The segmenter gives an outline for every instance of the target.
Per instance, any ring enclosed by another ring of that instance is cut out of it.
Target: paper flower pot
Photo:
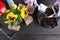
[[[33,14],[33,13],[35,9],[35,7],[33,6],[27,6],[28,10],[27,9],[28,13],[29,14]],[[24,6],[25,6],[27,5],[19,4],[18,6],[20,9]]]
[[[24,6],[27,6],[20,3],[19,4],[18,6],[20,9]]]
[[[33,13],[35,9],[35,7],[33,6],[28,6],[28,14],[33,14]]]
[[[24,20],[26,24],[27,25],[28,25],[33,22],[33,18],[32,17],[28,15]]]
[[[13,25],[15,26],[8,25],[8,29],[12,30],[19,31],[21,27],[20,25]]]

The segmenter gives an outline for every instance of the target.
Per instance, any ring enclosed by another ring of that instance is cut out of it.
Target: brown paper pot
[[[33,6],[27,6],[28,10],[27,9],[28,13],[29,14],[33,14],[33,13],[35,9],[35,7]],[[25,6],[27,5],[19,4],[18,6],[20,9],[24,6]]]
[[[18,6],[20,9],[24,6],[27,6],[20,3],[19,4]]]
[[[26,24],[27,25],[28,25],[33,22],[33,20],[32,16],[30,16],[28,15],[24,20]]]
[[[15,26],[8,25],[8,29],[12,30],[19,31],[21,27],[20,25],[13,25]]]
[[[33,6],[28,6],[28,12],[29,14],[33,14],[33,13],[35,9],[35,7]]]

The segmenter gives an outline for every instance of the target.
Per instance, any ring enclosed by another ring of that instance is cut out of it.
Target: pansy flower
[[[14,12],[11,12],[7,14],[6,18],[8,22],[15,22],[18,16],[19,15],[12,13]]]
[[[16,4],[12,4],[12,8],[15,9],[17,8],[17,5]]]
[[[20,14],[23,19],[27,17],[28,16],[27,7],[23,6],[21,10],[21,14]]]

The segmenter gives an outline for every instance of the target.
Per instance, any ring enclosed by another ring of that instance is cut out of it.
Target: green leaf
[[[15,20],[17,21],[13,23],[13,25],[17,25],[20,24],[18,20]]]
[[[12,23],[14,22],[11,22],[8,24],[11,25],[12,28],[14,24]]]
[[[5,12],[4,17],[5,22],[7,20],[6,17],[8,13],[6,13]]]
[[[18,13],[18,20],[20,23],[23,22],[23,21],[20,15]]]

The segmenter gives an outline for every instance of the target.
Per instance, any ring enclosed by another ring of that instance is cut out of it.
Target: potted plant
[[[4,15],[4,19],[6,24],[8,24],[8,29],[10,29],[14,30],[19,31],[20,27],[20,25],[23,21],[21,15],[20,16],[21,12],[19,8],[18,8],[16,4],[12,4],[10,9],[8,11],[7,9]]]
[[[31,5],[31,8],[28,6],[21,4],[18,5],[18,6],[21,10],[21,16],[24,21],[25,21],[26,25],[28,25],[33,22],[33,20],[32,16],[28,15],[31,14],[32,14],[34,10],[34,9]],[[28,11],[31,10],[33,11]]]

